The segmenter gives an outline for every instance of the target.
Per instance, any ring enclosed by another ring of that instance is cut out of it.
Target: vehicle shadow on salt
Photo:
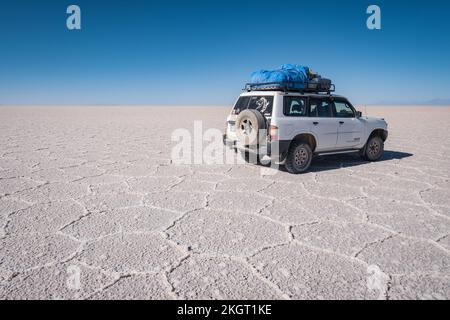
[[[325,156],[318,156],[314,158],[308,171],[311,172],[318,172],[330,170],[334,170],[342,168],[345,168],[370,164],[371,162],[364,160],[360,157],[358,153],[350,153],[348,154],[341,154]],[[383,155],[381,159],[377,161],[378,163],[387,161],[396,160],[407,158],[413,156],[413,154],[404,152],[386,150]],[[286,171],[283,165],[280,169],[282,171]]]

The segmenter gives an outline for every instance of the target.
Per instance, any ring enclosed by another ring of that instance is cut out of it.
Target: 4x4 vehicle
[[[359,152],[362,157],[369,161],[375,161],[380,159],[384,151],[384,143],[388,137],[387,124],[384,119],[363,117],[361,112],[355,110],[351,103],[344,97],[329,93],[311,92],[300,92],[280,90],[249,90],[241,94],[227,119],[227,127],[224,136],[224,144],[242,153],[247,160],[253,157],[259,161],[267,159],[283,164],[289,173],[301,173],[308,170],[314,155],[326,155],[355,152]]]

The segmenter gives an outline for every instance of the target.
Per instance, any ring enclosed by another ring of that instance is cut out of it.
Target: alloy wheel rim
[[[241,128],[240,128],[242,133],[247,136],[251,134],[252,130],[253,130],[251,121],[248,119],[244,119],[241,124]]]
[[[380,150],[380,144],[376,141],[372,141],[369,145],[369,149],[368,151],[369,155],[374,156],[378,155],[378,154]]]
[[[306,149],[304,148],[298,148],[294,156],[294,159],[296,166],[301,167],[302,167],[307,163],[308,159],[308,153]]]

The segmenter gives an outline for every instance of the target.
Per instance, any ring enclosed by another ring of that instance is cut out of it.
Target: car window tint
[[[326,99],[311,99],[310,102],[310,116],[315,117],[332,117],[332,103],[330,100]]]
[[[248,104],[250,99],[250,97],[246,96],[242,97],[240,97],[236,103],[236,104],[234,108],[236,114],[238,114],[243,110],[247,109]]]
[[[284,102],[284,114],[287,116],[294,116],[303,117],[307,115],[306,100],[305,98],[299,97],[285,97]]]
[[[273,106],[273,102],[274,98],[273,96],[251,96],[250,99],[248,106],[248,109],[252,109],[260,111],[262,114],[267,115],[271,115]]]
[[[317,107],[319,103],[319,101],[315,99],[310,99],[310,107],[309,116],[312,117],[317,117]]]
[[[339,118],[353,118],[355,115],[353,110],[347,103],[339,101],[335,101],[334,103],[335,107],[335,116]]]
[[[331,111],[332,109],[332,105],[330,101],[328,100],[324,100],[319,104],[317,114],[318,112],[318,117],[331,117],[332,115]]]

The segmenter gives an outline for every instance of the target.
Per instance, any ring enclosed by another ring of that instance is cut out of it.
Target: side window
[[[307,115],[306,100],[305,98],[301,97],[296,97],[290,96],[292,97],[285,97],[284,100],[284,115],[289,116],[300,117],[304,117]]]
[[[250,97],[246,96],[242,97],[240,97],[236,103],[234,108],[234,112],[235,114],[239,114],[242,111],[246,109],[247,109],[248,104],[250,99]]]
[[[324,117],[322,118],[332,117],[332,102],[328,99],[310,99],[310,116],[313,117]]]
[[[335,108],[335,116],[339,118],[351,118],[355,117],[354,111],[353,110],[347,103],[340,101],[336,101],[334,102]]]
[[[260,111],[263,115],[270,116],[272,113],[273,103],[274,97],[272,96],[251,96],[250,99],[248,106],[248,109],[252,109]]]
[[[312,117],[317,117],[317,108],[320,101],[316,99],[310,99],[310,105],[309,116]]]

